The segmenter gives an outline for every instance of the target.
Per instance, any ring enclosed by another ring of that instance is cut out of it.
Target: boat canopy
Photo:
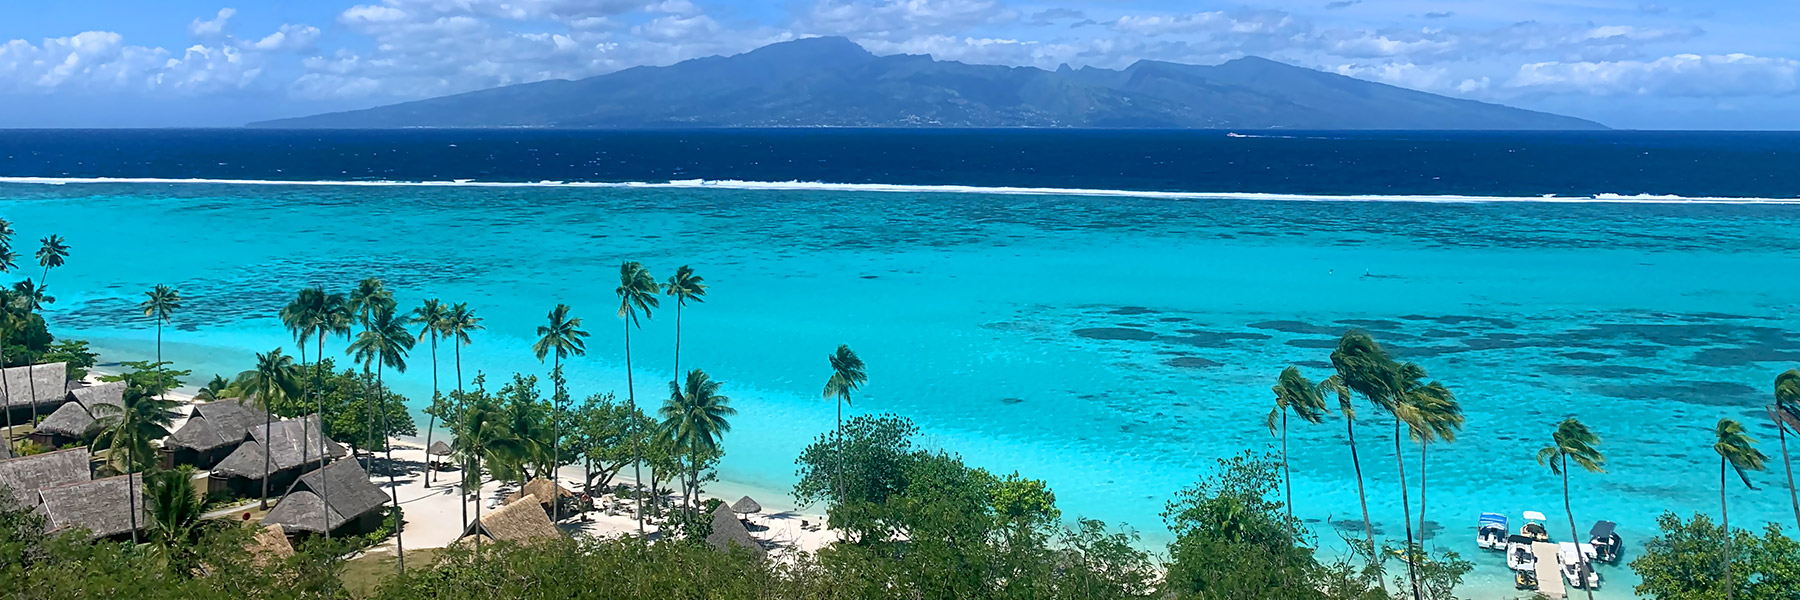
[[[1479,518],[1479,525],[1496,524],[1504,526],[1508,524],[1508,520],[1506,516],[1498,513],[1482,513]]]
[[[1541,521],[1547,521],[1546,517],[1543,513],[1535,511],[1524,511],[1523,516],[1526,520]]]
[[[1508,541],[1510,543],[1522,544],[1529,547],[1536,541],[1531,537],[1519,534],[1513,534],[1509,536]]]
[[[1602,520],[1596,523],[1590,531],[1590,538],[1606,538],[1615,535],[1616,525],[1614,522]]]

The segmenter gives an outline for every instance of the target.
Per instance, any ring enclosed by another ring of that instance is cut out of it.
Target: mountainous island
[[[367,109],[251,123],[250,128],[466,128],[521,127],[582,129],[773,127],[1000,127],[1229,129],[1402,129],[1539,130],[1604,129],[1604,125],[1581,119],[1432,94],[1247,56],[1213,67],[1141,60],[1122,70],[1062,67],[1056,70],[939,61],[924,55],[878,56],[842,37],[819,37],[779,43],[734,56],[694,59],[663,67],[637,67],[579,80],[548,80]]]

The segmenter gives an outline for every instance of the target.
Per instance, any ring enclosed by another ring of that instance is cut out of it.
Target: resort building
[[[51,532],[73,529],[87,530],[95,538],[128,538],[133,530],[131,512],[133,492],[142,497],[143,483],[140,475],[120,476],[90,481],[90,456],[85,446],[36,455],[0,460],[0,487],[12,491],[0,500],[13,506],[35,508],[46,517]],[[137,501],[136,528],[140,531],[147,529],[149,521],[148,509]]]
[[[547,516],[551,514],[554,507],[551,503],[552,497],[563,504],[561,515],[568,516],[578,511],[575,500],[575,496],[571,491],[544,478],[536,478],[526,483],[524,487],[511,493],[502,500],[508,506],[530,499],[539,505]]]
[[[307,415],[299,419],[276,421],[265,430],[264,424],[254,424],[247,429],[245,439],[227,456],[212,468],[209,492],[227,489],[246,497],[260,497],[265,475],[269,478],[269,489],[273,491],[286,489],[303,474],[318,468],[321,438],[320,423],[317,415]],[[347,456],[347,450],[333,440],[324,439],[328,462]]]
[[[729,552],[735,547],[746,549],[759,556],[767,556],[767,551],[750,534],[748,529],[729,505],[721,504],[713,511],[712,532],[706,539],[707,543],[723,551]]]
[[[178,464],[187,464],[203,470],[209,470],[237,450],[240,445],[249,438],[251,429],[260,430],[265,421],[265,413],[240,399],[229,399],[195,405],[190,418],[163,443],[163,468],[171,468]]]
[[[355,460],[336,461],[323,469],[314,470],[300,477],[293,487],[262,520],[263,525],[279,525],[287,535],[320,534],[329,531],[334,535],[366,532],[379,526],[383,518],[383,509],[390,497],[369,480],[367,474]]]
[[[0,409],[9,412],[13,423],[21,423],[32,414],[33,406],[37,409],[39,417],[45,415],[67,400],[68,385],[66,364],[61,362],[35,365],[30,367],[23,366],[0,369]]]
[[[30,436],[31,441],[49,448],[59,448],[70,445],[84,443],[96,432],[98,420],[106,416],[99,406],[108,405],[123,410],[123,393],[126,387],[125,382],[104,382],[95,385],[79,387],[69,390],[65,402],[37,425]]]
[[[536,508],[544,505],[535,495],[527,494],[521,498],[481,517],[468,526],[455,544],[472,544],[474,536],[480,536],[489,541],[510,542],[523,544],[541,540],[559,538],[563,534],[544,512]]]

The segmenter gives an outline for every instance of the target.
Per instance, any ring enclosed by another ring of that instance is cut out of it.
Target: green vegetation
[[[1675,514],[1665,512],[1656,519],[1661,534],[1646,543],[1642,554],[1629,565],[1643,580],[1634,590],[1639,595],[1662,600],[1697,600],[1733,597],[1748,600],[1792,600],[1796,590],[1800,590],[1800,543],[1783,535],[1779,524],[1766,524],[1761,537],[1738,528],[1726,537],[1726,526],[1716,524],[1705,514],[1697,514],[1685,521]],[[1729,570],[1720,570],[1722,564],[1729,565]]]

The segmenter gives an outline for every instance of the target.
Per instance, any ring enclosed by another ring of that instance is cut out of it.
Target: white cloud
[[[188,26],[188,32],[196,38],[207,39],[216,38],[222,36],[227,23],[231,17],[235,15],[236,10],[228,7],[220,9],[212,20],[194,19]]]
[[[709,17],[702,15],[691,17],[683,17],[671,15],[658,18],[633,28],[632,33],[647,40],[657,42],[675,42],[698,41],[702,38],[714,35],[720,30],[719,25]]]
[[[1523,65],[1505,85],[1510,88],[1552,93],[1583,94],[1599,96],[1637,95],[1711,97],[1724,96],[1767,96],[1792,94],[1800,90],[1800,61],[1742,54],[1710,55],[1680,54],[1649,61],[1576,62],[1542,62]]]
[[[275,32],[251,44],[252,48],[262,51],[272,51],[281,50],[304,51],[310,50],[320,35],[320,30],[316,27],[305,25],[284,24]]]
[[[846,35],[893,40],[918,35],[942,35],[966,30],[981,25],[1017,21],[1020,15],[997,0],[820,0],[810,8],[803,25],[805,33]]]

